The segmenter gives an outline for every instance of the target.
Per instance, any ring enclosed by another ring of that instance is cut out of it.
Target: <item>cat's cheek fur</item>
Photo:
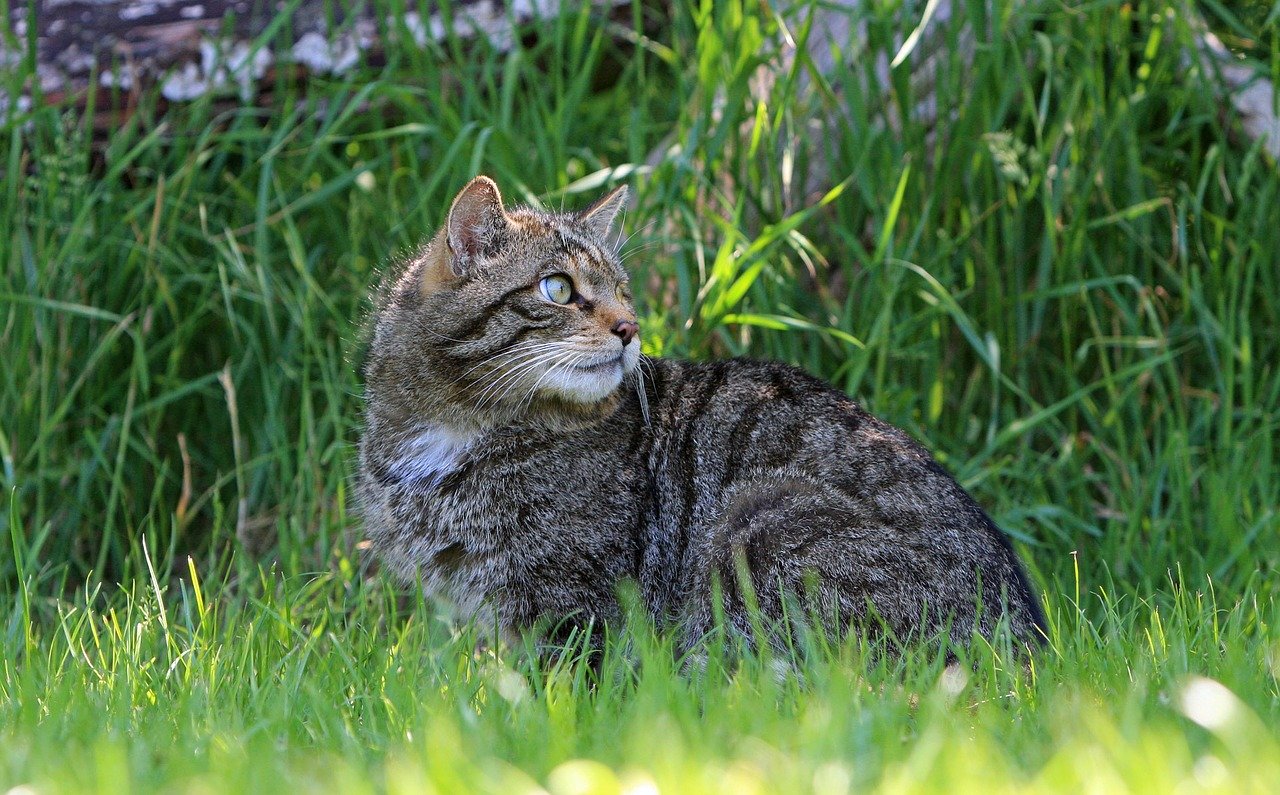
[[[640,345],[638,337],[622,347],[620,366],[608,368],[598,371],[585,371],[578,369],[570,369],[559,374],[554,380],[550,379],[546,391],[569,402],[587,405],[598,403],[613,395],[621,385],[625,375],[631,373],[637,366],[640,356]]]

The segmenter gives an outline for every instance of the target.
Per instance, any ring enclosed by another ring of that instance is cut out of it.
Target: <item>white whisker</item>
[[[513,361],[506,364],[509,364],[519,359],[525,354],[543,350],[550,346],[557,346],[562,344],[558,342],[525,341],[503,349],[485,358],[473,365],[447,385],[452,386],[463,380],[473,371],[485,365],[504,358],[509,358]]]
[[[477,396],[476,408],[479,409],[490,403],[494,405],[499,404],[513,386],[518,383],[525,373],[544,362],[553,359],[563,353],[559,350],[537,352],[502,371],[500,375]],[[499,395],[496,391],[504,385],[507,387]],[[496,395],[496,399],[491,399]]]
[[[547,370],[554,366],[554,362],[559,356],[564,355],[560,352],[555,352],[539,359],[534,363],[522,367],[519,372],[520,377],[510,379],[506,382],[506,386],[493,402],[495,405],[503,402],[510,393],[521,385],[524,374],[534,369],[534,366],[543,364],[547,362],[553,362],[543,373],[538,380],[540,383],[542,377],[545,377]]]
[[[475,340],[469,340],[453,338],[429,328],[423,326],[422,330],[431,335],[438,338],[449,342],[460,343],[465,343]]]
[[[636,376],[635,383],[636,391],[644,424],[647,426],[650,424],[650,415],[645,386],[645,379],[644,370],[647,363],[645,355],[641,354],[637,362],[637,366],[634,371]]]
[[[619,243],[615,247],[615,252],[619,252],[625,246],[638,235],[649,231],[658,222],[655,220],[635,230]]]
[[[523,412],[531,403],[542,381],[556,369],[567,364],[575,364],[582,358],[587,355],[585,352],[574,352],[569,354],[567,358],[571,358],[572,362],[561,361],[552,363],[531,387],[526,395],[519,403],[519,411]]]
[[[551,353],[548,346],[540,346],[533,349],[523,350],[507,356],[495,366],[493,371],[481,375],[471,387],[482,388],[476,396],[478,400],[492,387],[501,382],[513,373],[519,371],[523,366]]]
[[[576,352],[569,346],[559,342],[546,344],[545,348],[550,348],[550,350],[541,350],[530,356],[526,356],[502,373],[489,384],[478,398],[477,409],[487,404],[497,404],[502,402],[512,390],[518,386],[525,374],[537,367],[564,354]]]
[[[623,265],[635,255],[656,247],[659,244],[655,243],[649,243],[630,249],[618,259]]]

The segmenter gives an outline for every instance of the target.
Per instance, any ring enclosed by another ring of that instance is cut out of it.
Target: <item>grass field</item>
[[[909,58],[885,86],[876,73],[918,21],[922,4],[867,3],[865,46],[842,53],[850,66],[830,81],[808,79],[803,59],[759,92],[752,81],[786,41],[808,36],[807,10],[720,2],[611,28],[584,14],[541,25],[511,53],[452,41],[437,50],[391,49],[387,66],[299,87],[282,80],[265,106],[194,103],[157,115],[152,95],[120,128],[96,140],[78,115],[50,106],[10,118],[0,130],[0,528],[0,792],[189,791],[495,792],[1010,791],[1273,792],[1280,781],[1280,253],[1280,176],[1216,103],[1210,75],[1183,59],[1192,37],[1179,3],[959,3],[979,34],[971,64],[953,54],[961,25],[948,22],[936,73],[940,123],[919,123]],[[454,192],[477,171],[493,175],[513,201],[579,207],[618,179],[637,189],[627,260],[643,289],[642,326],[648,353],[700,357],[746,354],[789,360],[829,379],[928,443],[1017,542],[1043,595],[1052,641],[1025,671],[999,649],[977,649],[957,673],[924,653],[889,662],[856,639],[811,647],[788,677],[757,656],[730,663],[715,645],[705,673],[683,673],[667,642],[639,622],[616,629],[598,673],[571,656],[543,671],[520,649],[477,654],[475,628],[458,628],[369,568],[349,490],[361,403],[358,373],[365,294],[383,268],[434,229]],[[1280,80],[1280,20],[1249,6],[1263,37],[1208,1],[1201,9],[1273,79]]]

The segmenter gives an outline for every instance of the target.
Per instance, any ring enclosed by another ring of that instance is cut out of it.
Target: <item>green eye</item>
[[[540,283],[540,288],[543,295],[552,302],[563,305],[569,303],[573,295],[573,285],[568,276],[557,274],[544,278]]]

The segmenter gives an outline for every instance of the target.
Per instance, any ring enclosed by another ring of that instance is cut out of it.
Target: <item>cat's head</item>
[[[397,394],[399,403],[418,404],[452,416],[445,418],[483,423],[541,411],[590,413],[607,408],[640,360],[640,338],[628,277],[621,264],[612,227],[626,199],[626,187],[619,187],[578,213],[557,213],[504,207],[497,185],[487,177],[476,177],[453,200],[445,225],[384,296],[371,349],[368,386]]]

